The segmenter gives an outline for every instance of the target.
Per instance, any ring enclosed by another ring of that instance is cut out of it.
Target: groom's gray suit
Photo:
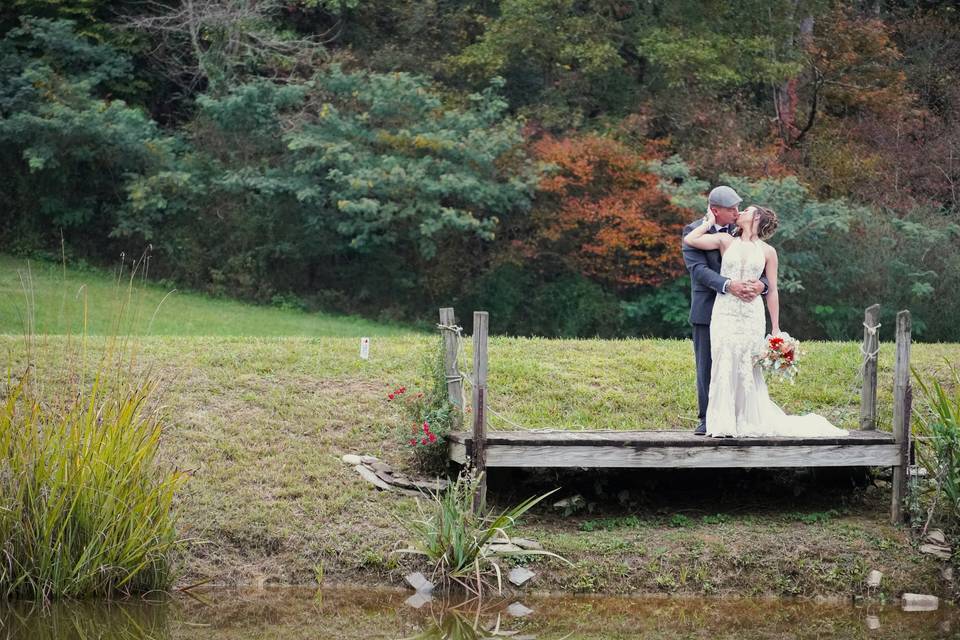
[[[723,291],[729,279],[720,275],[721,255],[719,250],[701,250],[682,243],[684,261],[691,277],[692,296],[689,320],[692,326],[692,331],[696,368],[699,425],[705,425],[712,365],[710,331],[710,324],[713,307],[717,295],[732,295]],[[701,219],[686,225],[682,234],[683,238],[702,223]],[[721,232],[714,228],[708,229],[707,233],[729,232],[727,227],[723,227]],[[763,275],[760,279],[764,285],[764,295],[769,284]]]

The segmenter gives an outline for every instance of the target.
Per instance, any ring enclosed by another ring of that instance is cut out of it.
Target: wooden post
[[[459,374],[457,358],[458,352],[458,339],[456,333],[448,329],[441,329],[444,347],[444,368],[449,400],[453,404],[463,410],[462,382]],[[445,327],[451,327],[455,325],[455,314],[453,308],[440,308],[439,312],[440,324]],[[459,423],[459,415],[454,419]],[[454,427],[459,428],[459,424]]]
[[[910,382],[911,320],[910,311],[904,310],[897,313],[896,332],[896,352],[894,370],[894,383],[893,432],[895,440],[899,446],[899,465],[893,468],[893,486],[891,510],[891,520],[894,524],[904,522],[904,503],[906,496],[911,431],[910,431],[912,412],[912,390]]]
[[[488,333],[489,319],[487,311],[474,312],[473,323],[473,393],[472,397],[473,415],[472,464],[475,475],[479,477],[479,484],[473,503],[474,512],[479,513],[485,503],[486,497],[486,392],[488,361]]]
[[[863,377],[863,383],[861,395],[860,430],[875,430],[877,421],[876,417],[877,399],[877,366],[879,342],[878,328],[879,312],[879,305],[875,304],[865,310],[864,320],[863,361],[862,365]]]

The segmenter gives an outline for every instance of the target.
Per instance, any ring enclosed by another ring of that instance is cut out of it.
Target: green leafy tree
[[[484,82],[493,75],[503,75],[507,80],[507,90],[512,104],[529,112],[549,126],[563,126],[582,123],[583,118],[608,110],[627,109],[635,95],[636,84],[630,74],[636,71],[637,55],[632,43],[637,15],[630,2],[622,3],[599,0],[580,2],[572,0],[503,0],[496,16],[486,20],[485,30],[480,38],[450,60],[454,68],[462,69],[477,82]]]
[[[223,96],[201,96],[189,152],[184,154],[179,169],[143,177],[130,186],[130,207],[118,230],[156,243],[172,256],[192,256],[177,268],[199,286],[218,282],[224,289],[263,299],[288,289],[346,288],[359,298],[370,296],[384,306],[415,289],[428,296],[432,286],[431,270],[439,243],[464,238],[492,241],[500,215],[527,209],[534,181],[533,168],[524,155],[518,125],[503,118],[504,104],[493,89],[471,97],[468,109],[447,108],[426,80],[406,74],[347,73],[335,65],[305,83],[279,84],[265,81],[241,85]],[[214,230],[225,222],[228,234]]]
[[[142,111],[104,94],[104,86],[130,76],[130,62],[111,47],[77,36],[70,21],[25,18],[21,26],[9,31],[0,43],[0,164],[5,178],[1,198],[10,217],[4,221],[3,230],[21,244],[50,245],[58,242],[61,229],[76,246],[83,245],[87,251],[105,251],[127,183],[135,176],[148,174],[168,160],[173,144]]]

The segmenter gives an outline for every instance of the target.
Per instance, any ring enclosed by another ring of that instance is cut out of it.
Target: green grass
[[[158,374],[167,427],[161,446],[162,457],[192,475],[177,505],[184,528],[180,535],[209,542],[191,548],[185,557],[186,581],[209,578],[226,583],[311,583],[321,562],[327,579],[335,581],[377,580],[397,577],[397,557],[390,554],[404,538],[396,518],[409,519],[417,512],[411,498],[376,491],[338,458],[344,453],[369,453],[401,468],[408,463],[406,448],[394,437],[401,420],[385,395],[400,385],[422,389],[421,364],[437,337],[413,334],[374,340],[370,360],[360,360],[353,337],[143,337],[137,343],[137,365]],[[493,337],[490,342],[490,403],[496,411],[526,426],[565,428],[689,428],[696,409],[691,345],[679,340],[546,340]],[[633,543],[631,527],[580,532],[578,521],[555,516],[542,543],[575,561],[599,561],[596,584],[607,590],[656,588],[656,577],[666,580],[669,567],[678,589],[737,589],[728,573],[745,585],[754,572],[781,565],[764,561],[765,553],[782,553],[783,536],[766,530],[783,526],[783,514],[747,515],[721,527],[696,518],[671,528],[668,516]],[[833,417],[843,426],[856,427],[858,395],[856,373],[859,349],[853,343],[809,343],[806,367],[796,385],[773,385],[773,395],[790,411],[816,410]],[[733,530],[767,539],[755,559],[744,551],[725,559],[723,575],[708,575],[700,587],[683,585],[676,563],[628,580],[617,578],[613,561],[625,539],[643,549],[684,547],[688,536],[707,540],[719,535],[727,546],[734,546]],[[944,358],[960,360],[960,345],[917,344],[912,359],[920,372],[936,372],[945,367]],[[38,361],[51,363],[38,372],[53,390],[63,375],[56,359],[67,338],[53,337],[36,341]],[[889,498],[880,501],[857,526],[864,541],[868,533],[898,540],[903,536],[887,524]],[[890,422],[893,348],[885,342],[880,355],[880,414]],[[809,553],[840,553],[855,558],[852,543],[832,538]],[[22,338],[0,338],[0,348],[22,361]],[[577,577],[557,567],[552,587],[565,588]],[[877,565],[913,562],[909,554],[899,561],[874,548]],[[815,572],[802,582],[803,593],[816,592]],[[103,340],[91,339],[89,359],[95,362]],[[908,578],[929,567],[922,564],[898,574]],[[795,533],[811,526],[794,520]],[[530,536],[545,533],[535,525]],[[845,592],[837,585],[826,592]]]
[[[304,312],[297,310],[252,305],[237,301],[178,291],[142,281],[137,277],[137,285],[129,304],[133,312],[125,315],[133,325],[123,327],[120,333],[181,336],[338,336],[344,337],[409,335],[415,331],[401,325],[375,322],[357,317]],[[112,322],[120,305],[128,303],[130,274],[128,269],[114,273],[90,269],[79,270],[45,262],[29,261],[0,255],[0,333],[22,334],[27,307],[35,309],[35,332],[46,334],[79,334],[83,329],[84,300],[89,311],[86,330],[89,335],[109,335],[115,332]]]
[[[396,521],[416,516],[412,498],[376,491],[338,458],[345,453],[369,453],[401,468],[409,464],[407,448],[395,436],[402,422],[385,395],[398,386],[423,388],[422,362],[439,338],[404,330],[386,336],[364,328],[363,333],[373,336],[369,361],[359,359],[354,324],[337,319],[183,295],[185,313],[216,319],[221,308],[237,309],[232,330],[251,335],[185,335],[168,298],[154,325],[177,335],[146,335],[136,340],[136,367],[154,372],[160,381],[159,400],[166,416],[160,456],[191,475],[177,502],[183,537],[205,540],[186,551],[184,583],[209,578],[224,584],[313,583],[320,564],[326,579],[335,582],[394,580],[411,560],[392,554],[404,536]],[[904,589],[926,589],[928,578],[936,585],[936,563],[903,552],[907,536],[888,524],[888,496],[866,509],[813,526],[778,513],[736,516],[730,523],[692,517],[671,527],[670,518],[639,513],[640,528],[592,514],[598,525],[582,532],[576,519],[551,514],[524,526],[520,532],[582,565],[580,571],[539,563],[543,588],[619,591],[660,589],[729,593],[751,584],[761,591],[849,593],[859,578],[863,554]],[[490,341],[489,404],[497,413],[525,427],[575,429],[691,429],[696,415],[693,355],[689,340],[552,340],[493,336]],[[808,342],[802,373],[795,385],[772,383],[771,395],[790,412],[820,411],[842,427],[857,427],[860,353],[856,343]],[[40,377],[52,394],[64,380],[65,336],[38,337],[35,345]],[[959,344],[915,344],[912,363],[922,375],[943,376],[947,361],[960,361]],[[887,426],[891,420],[893,344],[884,341],[879,356],[880,421]],[[24,362],[24,341],[16,335],[0,336],[0,348],[14,364]],[[59,307],[61,298],[38,288],[39,318],[57,318],[45,306]],[[714,569],[686,550],[705,546],[719,554]],[[840,579],[814,560],[832,555],[842,559]],[[105,340],[89,340],[89,362],[96,363]],[[277,337],[283,327],[309,327],[304,335]],[[887,551],[866,542],[872,536],[894,541]],[[797,574],[779,587],[774,579],[778,570]],[[114,285],[102,277],[98,281],[109,301]],[[504,419],[492,416],[492,429],[512,428]],[[146,290],[150,308],[164,290]],[[53,273],[34,277],[36,282],[57,283]],[[837,534],[820,540],[819,526]],[[791,543],[804,535],[806,551]],[[7,298],[22,295],[10,284]],[[5,326],[15,335],[17,327],[7,318]],[[469,340],[463,358],[471,358]]]

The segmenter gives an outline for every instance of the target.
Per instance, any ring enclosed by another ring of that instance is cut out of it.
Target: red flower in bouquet
[[[762,352],[756,356],[755,363],[765,370],[783,379],[794,382],[799,369],[797,362],[800,354],[799,342],[788,334],[782,333],[776,336],[769,337]]]

